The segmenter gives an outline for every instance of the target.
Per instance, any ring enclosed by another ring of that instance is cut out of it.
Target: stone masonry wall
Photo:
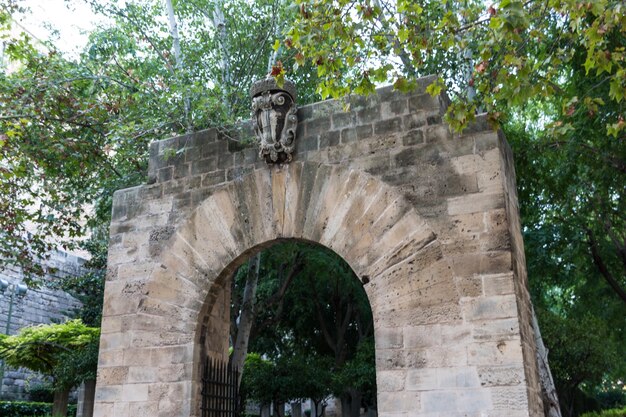
[[[80,302],[63,291],[51,289],[45,285],[39,288],[29,288],[24,296],[14,296],[12,315],[9,334],[14,334],[21,328],[32,325],[62,322],[72,315],[72,311],[80,306]],[[26,384],[34,384],[41,383],[41,377],[27,370],[6,368],[2,386],[0,399],[15,400],[22,400],[27,399]],[[56,268],[56,272],[44,278],[44,282],[53,281],[65,276],[75,276],[83,272],[84,259],[60,251],[52,254],[46,265]],[[0,293],[0,332],[5,333],[7,322],[10,300],[10,287]],[[18,268],[9,268],[0,271],[0,278],[12,285],[23,282],[23,274]]]
[[[378,407],[380,417],[537,417],[542,415],[532,333],[529,327],[529,302],[512,161],[508,144],[480,118],[461,135],[453,135],[441,119],[447,100],[426,95],[425,88],[434,78],[423,78],[417,91],[405,95],[384,87],[368,98],[352,98],[347,112],[342,102],[327,101],[300,108],[295,161],[285,166],[268,166],[258,159],[256,149],[241,147],[252,135],[248,124],[228,131],[209,130],[153,143],[150,148],[149,184],[117,192],[114,198],[95,414],[102,417],[189,417],[198,415],[200,362],[207,351],[218,355],[226,347],[227,327],[219,318],[229,284],[229,273],[248,256],[280,239],[292,238],[321,243],[341,255],[362,281],[372,307],[375,328]]]

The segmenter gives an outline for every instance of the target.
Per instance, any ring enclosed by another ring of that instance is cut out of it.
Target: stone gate
[[[298,109],[297,141],[292,163],[267,165],[254,148],[234,149],[235,140],[251,137],[249,125],[230,131],[209,130],[151,144],[148,184],[115,193],[102,329],[95,415],[101,417],[197,417],[199,412],[200,368],[203,357],[226,358],[227,350],[231,273],[252,254],[282,239],[299,239],[324,245],[343,257],[362,281],[372,307],[375,330],[378,409],[380,417],[502,417],[543,416],[521,233],[511,152],[503,137],[490,129],[482,117],[461,136],[451,134],[441,117],[447,103],[425,93],[425,88],[434,78],[421,78],[419,89],[407,95],[384,88],[369,98],[353,98],[348,112],[340,102],[326,101]]]

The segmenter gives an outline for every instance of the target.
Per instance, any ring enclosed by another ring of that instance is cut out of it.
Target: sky
[[[14,16],[17,23],[25,30],[40,40],[52,40],[58,49],[65,53],[75,54],[87,43],[87,36],[85,32],[93,29],[98,21],[103,19],[94,15],[89,6],[78,0],[24,0],[21,4],[29,8],[30,12]],[[55,35],[54,31],[59,31]]]

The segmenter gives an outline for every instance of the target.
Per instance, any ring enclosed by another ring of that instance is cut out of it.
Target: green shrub
[[[28,398],[31,402],[46,403],[52,403],[54,396],[54,390],[51,384],[47,383],[48,384],[34,384],[29,386],[27,390],[28,394]]]
[[[594,412],[582,414],[581,417],[626,417],[626,408],[622,408],[624,409],[617,409],[605,410],[598,412]]]
[[[52,410],[52,403],[33,402],[13,401],[0,401],[0,416],[5,417],[44,417],[49,416]],[[76,414],[76,405],[68,405],[68,417],[74,417]]]

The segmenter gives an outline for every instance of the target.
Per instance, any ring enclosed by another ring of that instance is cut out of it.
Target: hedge
[[[622,408],[624,409],[614,409],[597,412],[584,413],[581,417],[626,417],[626,408]]]
[[[16,401],[0,401],[0,416],[5,417],[39,417],[50,416],[52,409],[52,404],[50,403]],[[76,415],[76,405],[68,405],[68,416],[72,417]]]

